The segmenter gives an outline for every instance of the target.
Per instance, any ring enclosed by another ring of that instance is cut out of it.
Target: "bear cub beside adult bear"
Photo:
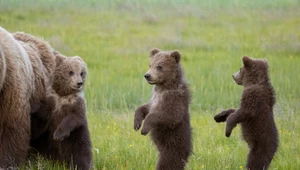
[[[164,52],[154,48],[151,52],[151,63],[149,71],[144,76],[148,83],[154,85],[152,97],[148,103],[141,106],[136,109],[134,119],[134,128],[137,132],[140,128],[144,119],[143,127],[141,131],[141,135],[146,135],[151,131],[151,136],[159,152],[159,160],[156,169],[161,170],[183,170],[188,160],[188,158],[191,152],[192,148],[191,128],[189,115],[190,93],[189,89],[184,77],[180,62],[181,55],[178,51],[168,52]]]
[[[243,137],[247,143],[250,149],[247,162],[247,169],[254,170],[267,170],[278,146],[278,134],[273,113],[273,107],[275,103],[275,93],[269,79],[268,72],[268,63],[266,60],[254,59],[244,56],[242,59],[244,66],[236,73],[232,75],[233,78],[238,85],[244,86],[243,93],[241,99],[240,108],[236,109],[231,109],[223,111],[215,116],[214,119],[218,122],[222,122],[226,121],[226,137],[230,136],[233,128],[239,123],[241,124]]]
[[[86,109],[83,88],[87,71],[85,62],[79,56],[71,57],[65,57],[57,53],[56,52],[57,60],[57,65],[55,70],[51,92],[47,96],[44,102],[44,106],[35,114],[42,119],[47,120],[47,124],[41,135],[31,142],[32,147],[39,151],[43,155],[59,161],[64,162],[71,166],[71,169],[86,170],[90,169],[92,164],[92,158],[91,143],[86,116]]]

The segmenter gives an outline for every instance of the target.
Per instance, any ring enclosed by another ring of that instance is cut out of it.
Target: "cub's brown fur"
[[[151,131],[151,136],[159,151],[159,160],[157,166],[157,170],[183,170],[188,160],[188,158],[191,152],[192,148],[191,130],[189,114],[190,92],[184,78],[180,63],[180,54],[177,50],[169,53],[161,51],[158,49],[153,49],[151,52],[151,63],[149,71],[144,76],[149,84],[155,85],[153,89],[153,95],[149,102],[137,108],[135,112],[134,123],[134,129],[139,130],[144,119],[143,127],[141,131],[141,135],[146,135]]]
[[[39,103],[44,97],[47,85],[51,78],[51,70],[55,62],[54,61],[53,49],[44,41],[34,37],[34,42],[30,44],[15,37],[4,29],[0,27],[0,169],[18,165],[25,161],[29,147],[30,133],[30,114],[32,110],[36,110],[39,106]]]
[[[254,170],[267,170],[278,146],[278,134],[273,113],[273,107],[275,103],[275,94],[268,76],[268,62],[265,60],[255,60],[245,56],[242,58],[244,66],[240,70],[240,71],[234,74],[233,77],[237,84],[245,87],[242,95],[240,107],[239,109],[232,109],[226,110],[216,115],[214,118],[217,122],[222,122],[226,121],[226,137],[230,136],[233,128],[239,123],[241,123],[243,136],[249,147],[250,151],[248,155],[247,169]]]
[[[69,164],[73,170],[74,169],[87,170],[91,168],[92,154],[90,136],[88,128],[88,123],[86,117],[85,98],[84,100],[83,86],[85,82],[86,73],[87,75],[86,65],[80,57],[65,57],[57,53],[58,59],[59,60],[54,75],[52,89],[44,102],[44,105],[36,114],[48,122],[42,134],[36,140],[32,141],[32,146],[44,155],[51,158]]]

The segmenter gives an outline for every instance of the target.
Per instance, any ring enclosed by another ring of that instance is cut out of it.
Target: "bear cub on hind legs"
[[[233,78],[238,85],[242,85],[244,88],[239,109],[231,109],[223,111],[215,116],[214,118],[216,122],[226,122],[226,136],[229,137],[234,127],[239,123],[241,124],[243,138],[247,143],[250,150],[248,156],[247,165],[247,169],[254,170],[267,170],[278,147],[278,134],[273,113],[273,107],[275,103],[275,93],[269,79],[268,72],[268,62],[265,60],[257,60],[244,56],[242,59],[243,63],[243,67],[236,73],[232,75]]]
[[[180,61],[180,54],[178,51],[168,52],[164,52],[154,48],[151,52],[151,63],[149,71],[144,76],[149,84],[154,85],[152,97],[148,103],[141,106],[136,109],[134,119],[134,128],[137,132],[140,128],[144,119],[143,127],[141,131],[141,135],[146,135],[151,131],[151,136],[159,152],[159,160],[156,169],[161,170],[183,170],[187,162],[192,149],[191,128],[189,115],[190,93],[181,68]]]
[[[45,100],[44,105],[35,115],[41,118],[47,118],[47,123],[44,131],[42,135],[38,134],[39,136],[32,143],[32,147],[42,154],[55,160],[66,163],[73,169],[82,170],[88,170],[92,168],[92,149],[86,114],[86,108],[83,89],[87,72],[86,64],[79,56],[71,57],[65,57],[59,54],[56,54],[58,64],[55,71],[51,92],[47,96]]]

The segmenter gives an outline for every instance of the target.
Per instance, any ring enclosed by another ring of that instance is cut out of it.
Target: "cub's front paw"
[[[140,129],[142,122],[143,121],[135,120],[134,121],[134,130],[137,131]]]
[[[227,136],[225,137],[230,137],[232,130],[226,130],[225,135]]]
[[[141,129],[141,134],[145,136],[150,132],[150,128],[143,127],[142,131]]]
[[[225,133],[226,137],[230,137],[231,134],[234,127],[236,127],[236,124],[228,123],[227,121],[226,128],[226,132]]]
[[[142,129],[141,134],[145,136],[149,133],[149,131]]]
[[[228,119],[226,118],[235,111],[234,109],[231,109],[223,111],[222,112],[214,116],[214,120],[219,123],[220,122],[224,122]]]
[[[53,135],[53,139],[55,140],[62,141],[66,138],[70,136],[70,133],[63,132],[61,129],[56,129],[56,130]]]
[[[214,120],[218,123],[221,122],[225,122],[227,118],[228,114],[224,111],[222,111],[222,112],[214,116]]]

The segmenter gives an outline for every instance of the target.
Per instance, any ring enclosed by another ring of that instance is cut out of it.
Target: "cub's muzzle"
[[[144,75],[145,78],[148,82],[150,79],[151,75],[148,73]]]

